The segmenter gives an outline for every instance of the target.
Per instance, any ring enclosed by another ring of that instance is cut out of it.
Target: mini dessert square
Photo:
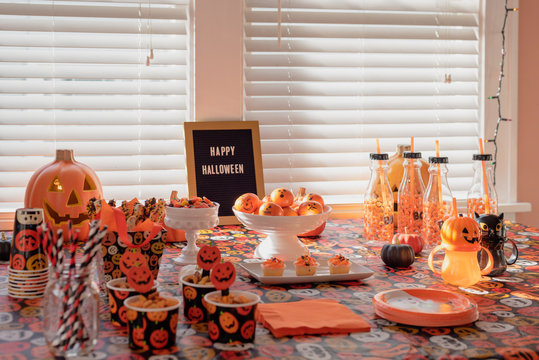
[[[328,260],[328,267],[329,265],[330,274],[345,274],[349,273],[351,267],[351,263],[347,258],[340,254],[338,254]]]
[[[294,262],[296,270],[296,275],[299,276],[310,276],[315,275],[317,268],[319,265],[317,261],[313,258],[308,255],[304,255],[300,257]]]
[[[263,275],[266,276],[282,276],[285,268],[285,264],[284,264],[283,260],[280,259],[276,257],[271,257],[271,258],[264,261],[261,265],[263,271]]]

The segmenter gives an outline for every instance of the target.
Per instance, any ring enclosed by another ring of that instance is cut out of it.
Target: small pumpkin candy
[[[415,257],[414,249],[410,245],[404,244],[399,243],[398,237],[394,237],[392,243],[393,244],[384,244],[381,251],[381,257],[383,262],[388,266],[394,268],[406,268],[413,264]]]

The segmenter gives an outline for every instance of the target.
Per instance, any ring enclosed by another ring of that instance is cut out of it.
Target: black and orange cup
[[[9,267],[13,270],[18,271],[23,271],[38,272],[42,270],[47,269],[48,263],[47,257],[43,251],[42,238],[38,230],[43,222],[43,209],[39,208],[21,208],[16,210],[14,224],[14,229],[11,246]]]
[[[190,275],[185,275],[180,280],[182,287],[184,311],[184,316],[190,324],[195,324],[208,321],[208,305],[204,299],[205,295],[216,290],[214,285],[210,283],[206,285],[196,284],[183,280]]]
[[[126,298],[141,294],[132,288],[123,287],[122,284],[127,284],[127,278],[122,278],[114,279],[107,282],[107,286],[109,299],[109,306],[111,314],[111,321],[113,325],[121,327],[127,326],[127,309],[124,303]],[[152,290],[148,294],[155,292],[158,284],[155,280]]]
[[[126,299],[124,303],[127,309],[128,333],[128,337],[129,347],[134,350],[142,352],[147,351],[160,350],[170,348],[176,344],[176,336],[178,320],[178,311],[180,304],[180,300],[172,297],[168,297],[175,300],[176,304],[162,308],[144,308],[132,305],[138,301],[138,296],[133,296]]]
[[[205,295],[205,300],[208,305],[209,320],[208,323],[208,334],[210,339],[213,343],[213,347],[219,350],[232,351],[240,351],[249,349],[254,346],[256,327],[255,314],[257,304],[261,301],[258,295],[245,291],[229,290],[231,296],[237,297],[242,296],[249,301],[241,304],[229,304],[220,302],[221,295],[221,291],[212,292]]]

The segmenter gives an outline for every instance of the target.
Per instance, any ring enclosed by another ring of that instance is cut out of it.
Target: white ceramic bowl
[[[269,235],[257,247],[255,251],[255,256],[266,259],[273,256],[277,256],[284,260],[294,260],[298,257],[309,253],[307,247],[297,238],[297,234],[301,234],[315,229],[327,220],[332,210],[332,207],[325,205],[323,213],[314,215],[294,216],[267,216],[244,213],[233,209],[236,216],[243,225],[252,230]]]

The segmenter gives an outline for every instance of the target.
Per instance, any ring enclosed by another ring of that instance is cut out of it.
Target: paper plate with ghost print
[[[455,326],[469,324],[477,320],[479,315],[477,305],[465,296],[454,292],[444,290],[432,289],[414,289],[399,289],[383,291],[375,295],[373,299],[374,310],[377,315],[388,320],[403,324],[426,327],[438,327]]]

